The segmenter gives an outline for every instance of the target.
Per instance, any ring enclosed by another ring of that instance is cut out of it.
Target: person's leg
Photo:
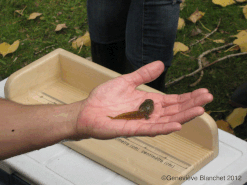
[[[91,41],[91,46],[92,60],[97,63],[106,67],[122,74],[127,72],[127,70],[129,67],[125,54],[125,35],[127,15],[129,10],[130,0],[119,0],[115,1],[109,0],[88,0],[87,5],[88,17],[89,29]]]
[[[135,69],[142,67],[144,65],[156,60],[160,60],[164,62],[165,66],[167,67],[171,66],[171,62],[173,58],[173,48],[176,36],[178,20],[179,16],[179,8],[180,0],[136,0],[131,2],[127,21],[126,38],[126,54],[128,59],[135,67]],[[152,87],[161,91],[164,91],[165,77],[166,71],[156,80],[148,84]]]
[[[230,100],[230,104],[235,107],[240,107],[247,108],[247,82],[243,84],[238,87],[233,93]]]

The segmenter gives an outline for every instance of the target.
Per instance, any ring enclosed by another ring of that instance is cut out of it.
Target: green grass
[[[1,1],[0,4],[1,8],[0,13],[0,43],[5,42],[11,44],[16,40],[20,39],[20,45],[17,51],[12,54],[7,54],[4,58],[0,57],[0,75],[3,79],[7,77],[17,70],[41,57],[56,48],[61,48],[76,53],[78,52],[71,47],[71,43],[67,42],[74,37],[83,35],[88,28],[87,23],[86,4],[86,0],[65,1],[51,0],[45,0],[29,1],[25,0],[19,1],[10,1]],[[38,12],[43,13],[42,18],[38,18],[34,20],[26,20],[32,12]],[[56,24],[66,23],[68,28],[64,29],[59,32],[55,32]],[[84,47],[80,54],[81,56],[85,57],[90,56],[90,47]],[[48,46],[54,45],[56,45],[52,48],[48,48],[39,54],[35,55],[35,53]],[[24,15],[22,16],[16,13],[15,10],[20,10],[26,7],[24,11]],[[16,61],[13,60],[17,57]]]
[[[224,119],[231,113],[234,108],[228,104],[232,94],[237,87],[246,81],[247,77],[247,54],[245,56],[230,58],[213,65],[204,70],[204,75],[200,83],[194,87],[189,87],[190,84],[196,81],[199,77],[200,72],[194,76],[185,79],[174,85],[169,87],[166,93],[181,93],[194,90],[198,88],[208,88],[210,92],[214,95],[214,101],[204,107],[208,111],[220,111],[211,113],[211,115],[215,120]],[[219,19],[221,19],[220,27],[216,33],[209,37],[211,39],[224,39],[228,43],[233,42],[234,38],[229,36],[238,34],[238,30],[247,30],[247,21],[244,17],[241,6],[246,4],[237,4],[225,7],[225,8],[213,4],[211,0],[187,0],[186,5],[180,14],[180,17],[185,19],[186,25],[184,29],[178,31],[176,40],[183,43],[188,46],[198,40],[205,36],[201,34],[193,37],[191,35],[191,31],[196,28],[200,28],[204,34],[210,33],[198,22],[195,24],[186,19],[195,11],[197,7],[201,11],[206,13],[201,20],[204,26],[212,31],[217,27]],[[192,47],[188,53],[187,53],[190,57],[178,53],[174,58],[172,67],[168,69],[167,81],[171,81],[183,75],[190,73],[198,68],[198,62],[197,58],[205,51],[222,45],[224,44],[218,44],[206,39],[206,42],[202,44],[198,44]],[[205,56],[208,61],[212,62],[224,56],[231,54],[240,52],[241,51],[229,52],[223,52],[227,49],[224,49],[219,52],[214,52]],[[235,130],[237,135],[242,138],[247,138],[247,128]]]
[[[0,75],[3,79],[7,77],[17,70],[41,57],[56,48],[62,48],[84,57],[90,56],[90,47],[83,47],[81,52],[78,54],[78,50],[73,49],[68,41],[74,37],[83,35],[88,28],[86,10],[86,0],[65,1],[59,0],[38,0],[34,1],[22,0],[17,1],[13,0],[4,0],[0,2],[0,28],[0,43],[5,42],[12,44],[15,40],[20,39],[20,45],[17,51],[4,57],[0,56]],[[208,88],[214,96],[214,101],[206,106],[206,110],[217,111],[211,114],[215,120],[224,119],[232,112],[233,108],[228,103],[232,93],[241,84],[247,81],[247,55],[244,56],[231,58],[220,62],[204,70],[204,75],[202,81],[195,87],[188,86],[199,78],[199,74],[185,79],[176,84],[169,87],[166,93],[174,93],[179,94],[203,87]],[[229,36],[238,34],[238,30],[247,30],[247,21],[244,17],[241,6],[247,3],[228,6],[224,8],[213,4],[211,0],[186,0],[186,5],[179,15],[186,20],[186,25],[184,29],[178,31],[176,41],[189,45],[193,42],[204,37],[204,34],[210,33],[198,22],[195,25],[186,19],[198,8],[200,11],[205,12],[205,16],[201,20],[204,26],[211,30],[215,29],[220,18],[222,20],[218,31],[211,36],[210,39],[225,39],[226,42],[231,42],[235,39]],[[183,75],[190,73],[198,68],[197,57],[204,51],[223,45],[214,43],[207,39],[205,43],[194,45],[186,55],[179,53],[174,57],[173,66],[169,68],[167,76],[167,81],[171,81]],[[207,60],[211,62],[226,55],[240,52],[238,51],[225,53],[223,48],[220,52],[214,52],[206,56]],[[38,18],[34,20],[27,20],[28,16],[34,12],[38,12],[43,13],[42,18]],[[66,23],[68,28],[58,32],[54,31],[57,24]],[[201,29],[203,33],[192,38],[191,31],[197,27]],[[23,17],[13,11],[19,10],[25,8]],[[242,138],[247,138],[246,129],[239,132]],[[47,49],[35,56],[36,52],[40,51],[44,48],[55,44],[55,46]]]

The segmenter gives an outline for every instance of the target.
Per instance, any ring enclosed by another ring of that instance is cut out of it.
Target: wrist
[[[69,115],[67,118],[66,128],[67,132],[66,137],[63,139],[68,140],[76,140],[81,139],[83,138],[79,138],[78,127],[78,119],[83,108],[84,104],[84,100],[82,101],[81,101],[66,105],[67,106],[67,110]]]

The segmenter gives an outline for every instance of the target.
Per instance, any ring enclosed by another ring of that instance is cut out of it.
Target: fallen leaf
[[[198,10],[198,7],[195,12],[193,14],[192,13],[188,19],[189,20],[194,23],[195,23],[202,18],[205,14],[205,13]]]
[[[174,49],[173,47],[174,56],[177,52],[182,51],[185,52],[183,51],[188,51],[189,49],[189,47],[180,42],[175,42],[174,45]]]
[[[179,17],[178,26],[177,30],[178,29],[179,30],[183,28],[184,28],[185,24],[185,23],[184,19]]]
[[[217,39],[219,40],[213,40],[213,42],[218,43],[224,43],[226,42],[222,39]]]
[[[243,13],[246,19],[247,19],[247,6],[246,4],[243,8]]]
[[[219,5],[223,7],[227,7],[226,6],[234,4],[236,2],[233,0],[212,0],[213,3]]]
[[[59,31],[63,29],[63,28],[67,28],[66,24],[58,24],[56,27],[55,31]]]
[[[247,2],[247,0],[234,0],[237,2]]]
[[[198,28],[194,29],[193,29],[191,33],[191,36],[195,36],[203,32],[202,31],[202,30]]]
[[[23,14],[22,10],[15,10],[15,12],[21,15],[23,15]]]
[[[238,126],[242,124],[243,123],[247,113],[247,108],[238,108],[234,109],[232,113],[226,118],[226,121],[230,124],[233,129]]]
[[[242,37],[240,37],[237,39],[233,41],[233,43],[238,45],[240,48],[241,52],[247,52],[247,35],[246,35]]]
[[[25,10],[27,6],[25,6],[25,8],[21,10],[15,10],[15,12],[21,15],[23,15],[23,11]]]
[[[83,42],[81,38],[82,37],[79,38],[72,42],[72,46],[75,50],[76,49],[79,47],[83,46]]]
[[[182,3],[180,3],[180,10],[184,10],[182,9],[186,6],[185,1],[186,0],[182,0]]]
[[[236,35],[231,36],[231,37],[235,37],[239,38],[243,37],[247,35],[247,31],[246,30],[242,30]]]
[[[33,12],[35,13],[31,13],[28,19],[28,20],[35,19],[39,16],[43,15],[42,14],[42,13]]]
[[[3,56],[4,58],[7,54],[12,53],[17,50],[17,49],[19,46],[19,40],[17,40],[11,45],[9,45],[9,44],[5,42],[0,44],[0,54],[4,55]]]
[[[234,132],[230,126],[229,123],[223,120],[219,120],[217,121],[216,122],[216,123],[219,129],[223,130],[229,133],[234,134]]]
[[[88,30],[84,35],[78,38],[74,41],[72,42],[72,46],[75,50],[76,49],[79,47],[84,46],[82,45],[88,46],[92,45],[91,44],[90,36]]]
[[[231,47],[224,52],[232,51],[236,51],[240,49],[241,48],[237,45],[235,45]]]

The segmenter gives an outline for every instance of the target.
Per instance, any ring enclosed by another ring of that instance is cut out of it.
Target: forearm
[[[54,144],[64,139],[68,139],[72,137],[75,131],[75,127],[81,103],[79,102],[73,104],[67,105],[35,105],[33,106],[23,105],[12,102],[6,100],[0,99],[0,119],[1,117],[0,126],[0,160],[37,149]]]

